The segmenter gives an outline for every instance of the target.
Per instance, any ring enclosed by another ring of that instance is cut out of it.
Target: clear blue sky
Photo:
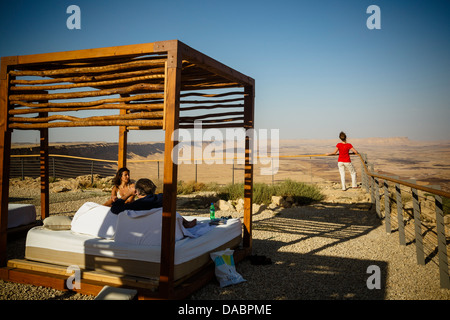
[[[256,128],[280,129],[280,139],[324,139],[337,138],[339,131],[344,130],[350,138],[406,136],[415,140],[450,139],[450,1],[348,0],[240,1],[175,1],[99,0],[1,1],[0,8],[0,56],[30,54],[132,44],[177,39],[202,52],[256,79]],[[78,129],[50,129],[50,136],[52,141],[117,141],[118,131],[105,128]],[[67,6],[77,4],[81,10],[81,30],[69,30],[66,26]],[[366,20],[371,16],[365,11],[372,4],[378,5],[381,11],[381,30],[368,30]],[[36,140],[37,132],[14,131],[13,141]],[[129,141],[157,140],[162,136],[132,132]]]

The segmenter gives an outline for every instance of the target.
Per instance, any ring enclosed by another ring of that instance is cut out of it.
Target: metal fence
[[[49,155],[49,174],[53,179],[64,178],[75,178],[79,176],[90,175],[93,177],[96,174],[103,176],[114,176],[117,170],[117,161],[112,161],[69,156],[59,155]],[[40,177],[40,164],[39,155],[11,155],[10,174],[10,178],[19,178],[30,177],[35,178]]]

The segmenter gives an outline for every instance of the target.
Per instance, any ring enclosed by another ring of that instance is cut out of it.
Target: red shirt
[[[339,143],[335,146],[338,148],[339,152],[338,162],[351,162],[349,154],[349,150],[354,147],[349,143]]]

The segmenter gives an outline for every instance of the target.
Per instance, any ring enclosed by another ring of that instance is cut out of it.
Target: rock
[[[244,199],[240,198],[240,200],[239,198],[235,207],[236,211],[240,213],[243,213],[244,211]]]
[[[276,206],[281,206],[281,202],[283,201],[283,197],[281,196],[272,196],[272,204],[274,204]]]
[[[220,200],[218,200],[215,204],[216,210],[227,211],[235,211],[235,209],[233,205],[232,205],[230,201]]]
[[[444,224],[449,225],[450,225],[450,215],[445,215],[444,218]]]
[[[282,196],[272,196],[272,204],[278,207],[289,208],[291,207],[294,202],[294,199],[291,197],[286,197],[286,199]]]
[[[64,186],[56,186],[51,190],[55,193],[58,193],[70,191],[71,189],[68,188]]]
[[[255,204],[255,202],[252,206],[252,213],[254,214],[258,214],[264,211],[267,207],[266,205],[262,204]]]

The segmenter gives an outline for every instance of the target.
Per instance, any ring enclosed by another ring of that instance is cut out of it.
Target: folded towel
[[[210,225],[209,220],[204,220],[202,221],[197,221],[197,223],[194,227],[186,229],[185,227],[184,231],[184,235],[189,237],[192,238],[197,238],[205,234],[211,230],[215,227],[214,225]]]

